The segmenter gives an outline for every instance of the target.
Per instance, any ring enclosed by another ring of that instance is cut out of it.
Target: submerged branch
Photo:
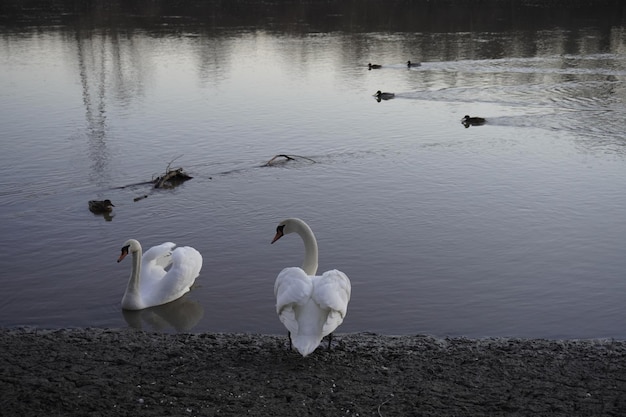
[[[316,163],[316,161],[310,158],[302,156],[297,155],[277,154],[262,166],[266,167],[268,166],[272,166],[279,162],[284,163],[288,161],[292,161],[298,159],[304,159],[309,161],[313,163]],[[284,158],[284,160],[276,161],[279,158]]]
[[[153,180],[154,188],[163,188],[166,182],[170,182],[170,186],[174,186],[180,183],[188,180],[193,178],[184,172],[183,168],[179,168],[174,170],[169,170],[169,164],[166,174]]]

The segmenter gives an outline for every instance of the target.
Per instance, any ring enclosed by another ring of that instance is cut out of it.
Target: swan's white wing
[[[142,280],[147,279],[141,283],[142,287],[142,296],[149,305],[160,305],[175,300],[188,292],[198,276],[201,269],[203,260],[201,254],[193,248],[189,247],[181,247],[175,249],[169,256],[165,255],[156,258],[147,265],[141,265],[146,268],[146,274],[142,269]],[[171,265],[171,267],[167,272],[162,265],[166,257]]]
[[[149,264],[158,266],[163,269],[164,269],[173,262],[171,256],[176,245],[171,242],[167,242],[153,247],[148,250],[143,254],[142,259],[142,264]]]
[[[322,336],[325,336],[333,332],[343,321],[347,313],[347,309],[351,294],[351,284],[349,279],[343,272],[336,270],[326,271],[322,276],[315,277],[312,295],[313,300],[323,309],[327,309],[329,312],[322,330]]]
[[[275,282],[274,290],[276,298],[276,310],[281,321],[291,334],[298,334],[299,326],[296,319],[295,308],[304,305],[310,299],[313,288],[311,279],[301,268],[295,267],[282,269]]]
[[[167,272],[165,268],[171,264],[172,260],[172,254],[175,244],[170,242],[167,242],[150,248],[143,254],[141,264],[140,280],[142,298],[146,301],[153,298],[155,293],[162,284],[161,281]]]
[[[199,274],[203,263],[203,259],[200,253],[196,249],[186,246],[184,247],[180,247],[174,250],[172,254],[172,260],[173,258],[172,266],[167,275],[171,274],[178,280],[187,281],[191,287],[195,279]]]
[[[203,259],[200,253],[195,249],[191,247],[178,247],[172,253],[172,266],[163,278],[164,284],[164,288],[169,288],[169,293],[180,296],[189,291],[190,288],[199,274],[202,267]]]

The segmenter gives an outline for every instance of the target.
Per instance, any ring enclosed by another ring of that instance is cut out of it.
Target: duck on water
[[[470,126],[477,126],[482,125],[486,123],[486,119],[481,117],[470,117],[469,115],[465,115],[461,121],[463,125],[467,128]]]

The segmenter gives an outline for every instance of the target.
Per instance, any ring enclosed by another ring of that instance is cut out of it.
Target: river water
[[[300,265],[304,250],[298,236],[288,236],[270,246],[277,222],[286,217],[301,217],[315,231],[320,251],[320,271],[337,268],[352,279],[352,299],[341,332],[563,338],[626,337],[626,106],[626,31],[623,20],[570,13],[565,21],[552,21],[549,10],[502,11],[502,16],[447,20],[445,10],[409,10],[422,17],[412,22],[400,9],[380,11],[380,2],[371,1],[354,10],[343,10],[331,1],[326,9],[285,4],[259,10],[205,9],[198,16],[187,10],[67,10],[63,13],[23,11],[3,17],[0,33],[0,320],[1,326],[76,327],[134,327],[162,331],[284,333],[274,310],[273,281],[282,267]],[[130,262],[115,263],[126,239],[138,238],[145,248],[168,241],[197,248],[205,263],[192,291],[176,303],[135,313],[121,312],[120,303],[130,271]],[[168,166],[182,168],[194,178],[172,189],[153,189],[146,182],[164,173]],[[111,216],[93,215],[86,206],[89,200],[107,198],[116,204]],[[465,127],[459,122],[465,114],[487,118],[486,125]],[[378,90],[396,93],[394,99],[377,102],[372,95]],[[263,167],[276,154],[290,154],[294,159]],[[382,65],[382,69],[368,70],[369,62]],[[405,61],[422,62],[409,70]]]

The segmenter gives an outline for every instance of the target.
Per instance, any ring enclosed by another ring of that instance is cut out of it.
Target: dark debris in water
[[[305,160],[312,163],[317,163],[313,159],[306,157],[297,155],[277,154],[264,164],[261,166],[265,167],[274,166],[292,161],[301,160]]]
[[[154,185],[154,188],[173,188],[181,183],[193,178],[186,173],[182,168],[178,168],[173,170],[168,169],[166,173],[162,176],[158,177],[152,181]]]

